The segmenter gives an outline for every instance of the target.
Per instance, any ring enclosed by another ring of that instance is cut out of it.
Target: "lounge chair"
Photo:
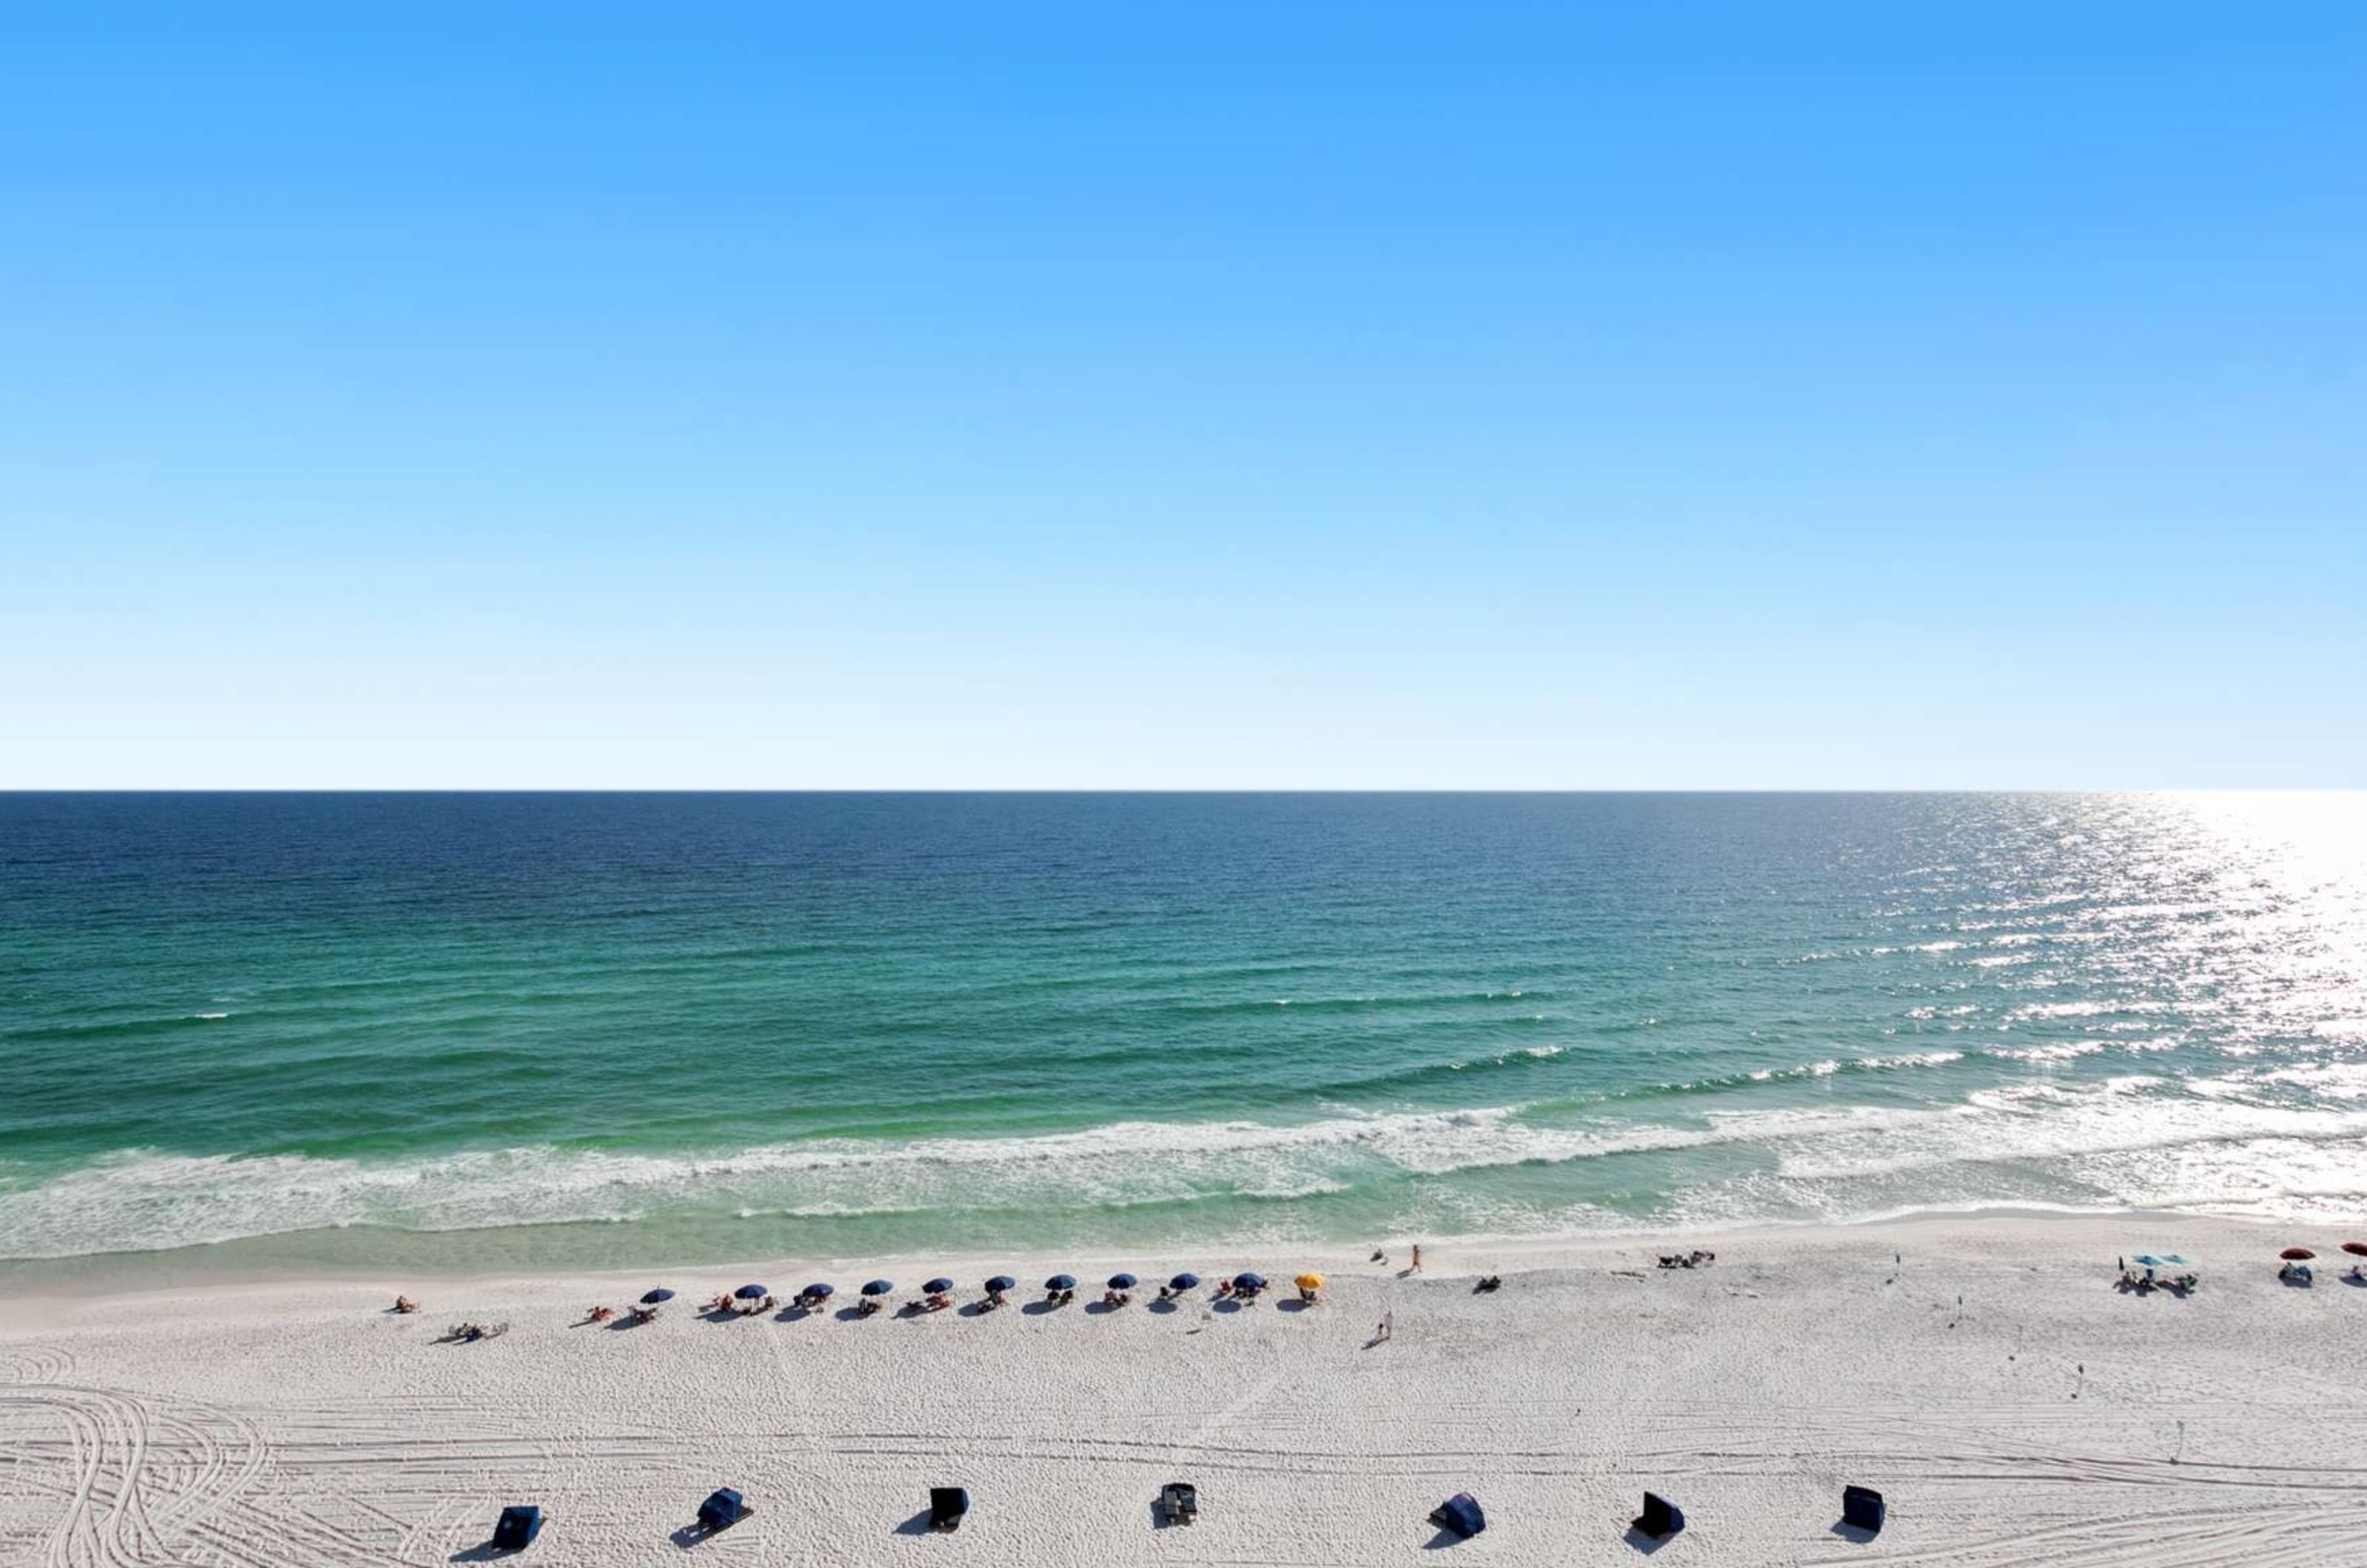
[[[1197,1512],[1196,1490],[1191,1483],[1171,1483],[1161,1487],[1155,1506],[1157,1515],[1161,1523],[1168,1525],[1182,1525],[1195,1522]]]
[[[1461,1539],[1468,1540],[1486,1529],[1484,1514],[1475,1496],[1468,1493],[1457,1493],[1428,1516],[1429,1523]]]
[[[1642,1513],[1630,1524],[1634,1530],[1654,1540],[1663,1539],[1682,1530],[1685,1521],[1682,1510],[1663,1497],[1648,1491],[1644,1495]]]
[[[532,1506],[514,1506],[503,1509],[489,1542],[494,1550],[504,1551],[522,1551],[534,1540],[544,1522],[541,1508]]]
[[[957,1487],[932,1487],[929,1494],[929,1529],[937,1532],[951,1532],[958,1528],[970,1505],[969,1496],[966,1489]]]
[[[697,1509],[697,1524],[709,1532],[722,1530],[744,1517],[751,1511],[742,1493],[735,1489],[721,1488],[709,1495]]]

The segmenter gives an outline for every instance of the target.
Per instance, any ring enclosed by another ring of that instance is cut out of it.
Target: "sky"
[[[2367,9],[2354,5],[1355,6],[628,7],[12,6],[0,15],[0,787],[1725,788],[2361,786],[2367,773]]]

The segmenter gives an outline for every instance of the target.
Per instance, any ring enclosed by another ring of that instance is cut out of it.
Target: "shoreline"
[[[1217,1243],[1205,1253],[1185,1253],[1160,1242],[1134,1253],[1103,1245],[1064,1252],[902,1251],[823,1257],[752,1253],[713,1261],[514,1269],[365,1260],[323,1262],[268,1254],[332,1235],[360,1249],[375,1239],[395,1238],[434,1251],[442,1237],[465,1236],[483,1247],[510,1233],[496,1227],[459,1232],[398,1232],[363,1226],[146,1251],[90,1254],[65,1258],[0,1258],[0,1311],[7,1301],[74,1300],[277,1287],[301,1288],[424,1280],[441,1286],[560,1280],[618,1281],[653,1276],[912,1269],[955,1274],[1076,1270],[1203,1269],[1238,1253],[1247,1267],[1269,1269],[1284,1255],[1312,1267],[1359,1274],[1376,1245],[1400,1263],[1416,1239],[1436,1258],[1480,1259],[1469,1272],[1579,1267],[1596,1254],[1727,1243],[1813,1243],[1896,1231],[1903,1237],[1935,1227],[2010,1225],[2135,1227],[2148,1232],[2191,1226],[2225,1228],[2230,1235],[2333,1233],[2337,1225],[2169,1210],[2089,1210],[2005,1203],[1920,1210],[1818,1224],[1784,1222],[1528,1235],[1516,1234],[1393,1237],[1369,1244],[1336,1241]]]

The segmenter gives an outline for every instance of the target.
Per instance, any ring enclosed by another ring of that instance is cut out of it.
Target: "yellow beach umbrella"
[[[1319,1291],[1323,1288],[1325,1281],[1323,1275],[1308,1271],[1297,1276],[1296,1282],[1298,1288],[1304,1291]]]

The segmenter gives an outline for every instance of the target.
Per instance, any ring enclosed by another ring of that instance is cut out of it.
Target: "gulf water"
[[[259,1258],[557,1263],[1436,1238],[1818,1221],[1991,1205],[2169,1209],[2316,1219],[2367,1217],[2367,796],[1871,795],[17,795],[0,797],[0,1258],[55,1258],[206,1246]]]

